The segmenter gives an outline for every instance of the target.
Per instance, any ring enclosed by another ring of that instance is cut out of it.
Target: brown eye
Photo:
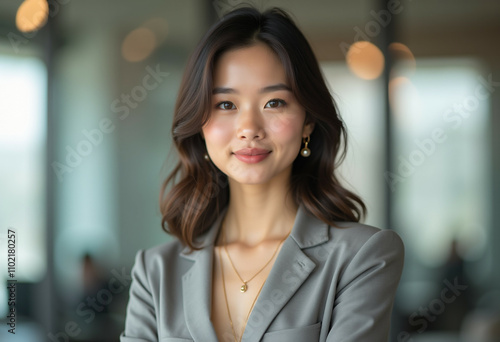
[[[235,108],[234,104],[228,101],[224,101],[217,104],[216,108],[222,109],[224,110],[228,110],[235,109]]]
[[[285,106],[286,102],[284,100],[278,99],[272,99],[266,104],[266,108],[277,108]]]

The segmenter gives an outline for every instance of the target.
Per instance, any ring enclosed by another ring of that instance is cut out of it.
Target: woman
[[[397,234],[358,223],[366,210],[362,200],[339,183],[334,171],[346,153],[341,148],[346,132],[312,51],[305,38],[285,12],[277,8],[262,13],[249,7],[232,11],[213,26],[198,45],[189,62],[178,95],[172,131],[180,161],[163,185],[161,199],[164,230],[176,237],[174,241],[138,253],[134,264],[125,329],[120,341],[387,341],[393,300],[403,267],[403,245]]]

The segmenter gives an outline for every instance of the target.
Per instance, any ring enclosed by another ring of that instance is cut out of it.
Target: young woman
[[[125,328],[120,341],[308,341],[387,341],[394,296],[402,272],[404,253],[402,241],[396,233],[358,223],[366,210],[361,199],[340,184],[335,172],[345,153],[346,131],[310,46],[286,12],[277,7],[261,13],[255,9],[248,7],[232,11],[212,27],[198,45],[187,66],[178,96],[171,133],[180,157],[179,163],[163,184],[161,199],[164,229],[176,237],[174,241],[137,253],[133,270]]]

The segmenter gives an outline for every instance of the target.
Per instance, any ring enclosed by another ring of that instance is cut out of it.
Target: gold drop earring
[[[310,136],[308,136],[303,138],[303,143],[304,141],[305,146],[300,152],[303,157],[309,157],[311,153],[310,149],[308,148],[308,144],[310,140]]]

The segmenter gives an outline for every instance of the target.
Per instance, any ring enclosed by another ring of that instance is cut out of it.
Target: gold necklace
[[[235,342],[240,342],[241,340],[248,321],[249,316],[262,289],[264,285],[265,281],[263,283],[252,303],[252,304],[248,313],[243,327],[242,328],[239,340],[238,339],[235,332],[233,322],[230,313],[226,290],[222,261],[220,249],[219,250],[219,259],[220,263],[223,286],[225,300],[226,306],[227,311]]]
[[[253,279],[261,272],[266,268],[273,259],[277,252],[282,242],[287,238],[290,233],[286,235],[284,239],[281,240],[277,247],[272,256],[266,264],[253,276],[249,279],[245,281],[246,280],[243,280],[239,273],[236,269],[228,252],[225,242],[225,235],[224,226],[222,226],[222,232],[223,238],[222,243],[231,265],[236,274],[243,284],[240,288],[240,292],[244,293],[245,292],[247,291],[248,287],[247,283],[251,281]]]
[[[239,340],[238,339],[235,332],[233,322],[230,313],[226,290],[224,272],[222,263],[222,259],[220,249],[218,250],[221,272],[225,301],[227,311],[229,319],[235,342],[241,342],[242,337],[248,321],[250,314],[263,287],[266,281],[263,282],[256,296],[253,301],[248,313],[243,327],[242,328]],[[275,252],[270,260],[272,260],[278,249],[285,239],[290,235],[291,231],[285,237],[285,238],[281,240]],[[223,235],[223,245],[225,249],[229,258],[226,247],[223,226],[221,230]],[[234,266],[230,258],[229,259],[233,268],[239,276],[239,275]],[[266,264],[257,274],[261,272],[269,263],[270,261]],[[245,292],[247,288],[246,289],[246,284],[244,281],[245,290],[240,289],[241,292]],[[250,280],[256,276],[254,275]]]

